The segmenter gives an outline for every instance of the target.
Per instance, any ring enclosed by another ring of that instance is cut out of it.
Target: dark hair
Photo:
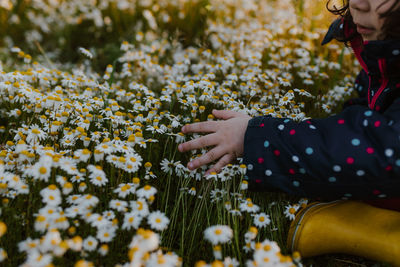
[[[386,19],[382,27],[382,34],[377,38],[382,39],[400,39],[400,8],[395,8],[400,1],[400,0],[396,0],[390,8],[384,13],[379,16]],[[329,11],[334,14],[343,17],[345,21],[347,21],[349,26],[354,28],[357,26],[353,23],[353,19],[350,13],[349,6],[349,0],[342,0],[342,6],[338,8],[334,3],[330,8],[330,4],[332,0],[328,0],[326,6]]]

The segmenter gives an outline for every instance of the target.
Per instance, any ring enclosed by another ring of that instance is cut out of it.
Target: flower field
[[[360,68],[354,62],[350,50],[334,42],[321,48],[320,43],[333,18],[325,8],[325,1],[256,0],[46,0],[0,0],[0,266],[9,266],[302,266],[299,253],[289,254],[285,246],[287,229],[297,210],[309,200],[290,197],[279,193],[256,193],[247,191],[246,168],[239,158],[220,172],[205,176],[206,167],[191,171],[186,168],[186,163],[204,153],[205,149],[180,154],[177,145],[200,135],[184,135],[180,130],[184,124],[215,119],[211,114],[212,109],[229,109],[255,116],[270,115],[299,121],[312,117],[324,117],[339,110],[344,100],[352,95],[354,73]]]

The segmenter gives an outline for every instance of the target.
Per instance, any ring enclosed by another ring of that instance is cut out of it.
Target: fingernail
[[[193,168],[193,163],[190,162],[188,165],[189,170],[190,169]]]
[[[182,144],[178,145],[178,150],[181,151],[182,151],[182,145],[180,145]]]
[[[184,125],[181,129],[182,133],[183,132],[185,131],[185,127]]]

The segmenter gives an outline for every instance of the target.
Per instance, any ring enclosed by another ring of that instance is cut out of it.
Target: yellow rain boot
[[[374,207],[364,203],[356,201],[344,201],[340,200],[327,203],[312,203],[299,211],[290,227],[288,238],[288,246],[293,252],[298,251],[303,258],[324,254],[339,253],[355,255],[377,261],[390,263],[396,266],[400,266],[400,212],[393,211]]]

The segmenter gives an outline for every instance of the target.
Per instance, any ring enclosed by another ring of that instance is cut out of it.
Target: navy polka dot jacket
[[[249,181],[249,189],[257,191],[282,191],[294,195],[324,199],[373,199],[399,197],[400,193],[400,40],[384,40],[363,42],[361,36],[352,29],[343,20],[338,19],[331,26],[323,42],[325,44],[334,38],[342,41],[349,40],[352,48],[362,67],[361,71],[356,79],[355,87],[359,94],[359,98],[348,101],[341,113],[322,119],[312,119],[300,122],[268,116],[255,117],[250,120],[245,134],[243,159],[247,167],[246,177]]]

